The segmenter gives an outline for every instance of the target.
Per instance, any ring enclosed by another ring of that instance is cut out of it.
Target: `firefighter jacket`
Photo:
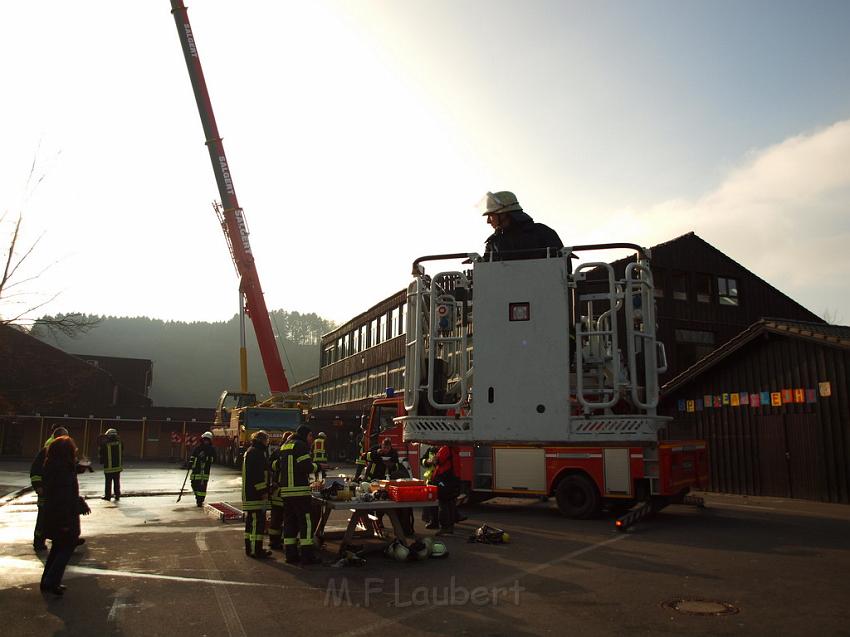
[[[295,435],[285,443],[281,445],[280,456],[276,478],[279,485],[278,490],[279,496],[284,499],[291,497],[310,495],[310,474],[319,470],[312,460],[310,449],[305,439]]]
[[[321,437],[318,437],[314,439],[312,450],[313,461],[317,463],[322,462],[327,462],[328,459],[325,447],[325,439]]]
[[[100,446],[99,453],[100,462],[103,466],[103,470],[105,474],[121,472],[123,468],[122,466],[123,456],[123,445],[119,438],[115,437],[110,437]]]
[[[279,492],[278,476],[280,459],[280,445],[269,455],[270,479],[270,501],[273,506],[283,506],[283,502]]]
[[[421,465],[423,469],[422,473],[422,477],[426,484],[431,484],[431,479],[436,468],[436,461],[437,449],[434,447],[429,447],[425,455],[421,460]]]
[[[190,464],[192,472],[191,479],[195,481],[208,481],[209,479],[211,465],[215,460],[216,452],[211,442],[205,442],[201,441],[191,452],[190,457]]]
[[[386,452],[377,447],[366,454],[366,461],[369,463],[366,470],[366,480],[379,479],[389,476],[397,471],[399,466],[399,457],[397,451],[392,448]]]
[[[556,231],[541,223],[536,223],[527,213],[520,211],[505,213],[511,216],[511,224],[506,228],[497,230],[486,240],[484,260],[505,260],[541,258],[546,256],[547,248],[559,249],[564,246]]]
[[[269,486],[269,475],[266,456],[266,446],[258,441],[254,441],[245,453],[243,458],[242,473],[242,498],[243,510],[248,511],[264,510],[267,506],[267,494]]]
[[[42,448],[41,448],[31,464],[30,475],[31,484],[34,489],[41,490],[44,472],[44,462],[46,457],[47,449],[54,440],[54,436],[52,434],[45,442]]]

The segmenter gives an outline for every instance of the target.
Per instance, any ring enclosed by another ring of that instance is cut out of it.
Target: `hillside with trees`
[[[149,359],[153,361],[153,381],[150,395],[156,406],[213,407],[223,389],[238,390],[240,386],[239,367],[239,319],[235,316],[227,322],[197,322],[189,323],[138,317],[91,317],[97,326],[85,333],[70,336],[59,331],[33,328],[32,335],[68,353]],[[320,335],[334,329],[334,324],[316,315],[277,310],[270,313],[288,380],[292,384],[319,374]],[[263,397],[268,396],[268,385],[250,320],[246,320],[246,336],[249,390]]]

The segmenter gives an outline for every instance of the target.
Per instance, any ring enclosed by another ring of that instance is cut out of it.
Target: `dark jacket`
[[[244,454],[242,470],[242,492],[243,510],[247,511],[254,510],[261,510],[267,508],[267,491],[269,487],[269,479],[266,452],[266,446],[258,441],[254,441]]]
[[[100,445],[99,452],[99,456],[100,462],[103,466],[104,473],[114,473],[122,471],[123,451],[123,444],[116,435],[115,437],[109,437],[104,443]]]
[[[556,231],[541,223],[537,223],[525,212],[518,211],[508,213],[512,220],[510,225],[504,229],[498,229],[486,240],[485,249],[485,259],[492,260],[514,260],[519,259],[542,258],[546,256],[546,248],[562,248],[563,244]]]
[[[296,434],[280,446],[280,457],[277,463],[276,481],[279,485],[278,490],[279,497],[284,499],[289,497],[304,496],[310,496],[310,474],[318,470],[317,465],[313,462],[310,448],[305,438]]]
[[[211,464],[215,461],[216,451],[212,444],[202,442],[192,449],[190,456],[190,464],[192,471],[191,480],[208,481],[209,477]]]
[[[79,502],[79,491],[76,466],[72,463],[64,464],[47,463],[44,467],[42,484],[44,491],[44,536],[58,542],[75,542],[80,535]]]
[[[381,479],[398,471],[399,465],[399,457],[397,452],[393,447],[386,454],[378,447],[374,447],[366,456],[367,465],[366,476],[367,479]]]
[[[44,463],[46,457],[47,449],[50,444],[54,440],[54,436],[52,434],[45,442],[42,448],[41,448],[31,464],[30,474],[31,484],[34,489],[41,489],[43,477]]]

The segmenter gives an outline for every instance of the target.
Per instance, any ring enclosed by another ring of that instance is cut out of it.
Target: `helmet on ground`
[[[431,555],[432,558],[442,558],[448,556],[448,551],[446,546],[444,543],[435,541],[433,544]]]
[[[394,558],[398,561],[407,561],[410,556],[410,551],[407,547],[400,543],[395,546],[393,553]]]
[[[423,537],[422,542],[428,550],[428,554],[430,555],[433,549],[434,542],[434,538],[429,536],[428,537]]]
[[[507,191],[500,191],[495,193],[487,192],[479,204],[482,211],[482,215],[497,214],[512,212],[521,212],[522,209],[514,193]]]
[[[505,531],[502,535],[502,542],[505,543],[509,543],[510,541],[510,535],[506,532]]]
[[[207,431],[203,433],[201,437],[204,439],[212,440],[213,439],[213,435],[212,432],[208,431]]]
[[[105,433],[105,435],[110,436],[114,435],[118,435],[118,434],[117,430],[113,428],[109,428]]]
[[[428,558],[430,554],[430,551],[427,545],[422,541],[416,541],[410,546],[410,550],[417,560],[423,560]]]

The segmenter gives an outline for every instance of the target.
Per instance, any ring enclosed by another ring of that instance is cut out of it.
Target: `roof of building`
[[[750,326],[669,381],[662,388],[662,394],[666,395],[686,384],[702,373],[718,364],[729,356],[764,334],[773,334],[797,338],[829,347],[850,350],[850,326],[843,326],[776,318],[763,318]]]

